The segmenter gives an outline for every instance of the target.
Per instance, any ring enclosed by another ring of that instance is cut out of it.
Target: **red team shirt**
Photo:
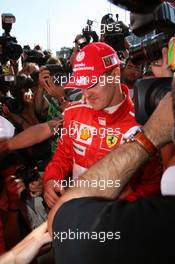
[[[122,89],[126,96],[124,101],[117,110],[112,113],[109,113],[103,110],[97,111],[87,104],[83,102],[79,102],[72,104],[65,109],[64,116],[64,126],[62,130],[62,135],[58,142],[58,147],[52,159],[46,168],[44,175],[44,180],[45,182],[51,179],[58,180],[63,180],[71,171],[73,175],[73,179],[77,178],[97,161],[101,159],[113,150],[123,143],[123,137],[126,132],[133,132],[140,126],[135,120],[133,103],[128,94],[128,87],[122,84]],[[141,196],[150,196],[159,194],[160,190],[160,180],[162,172],[158,157],[156,156],[133,176],[127,187],[131,187],[132,192],[128,195],[125,198],[131,201],[135,200]]]

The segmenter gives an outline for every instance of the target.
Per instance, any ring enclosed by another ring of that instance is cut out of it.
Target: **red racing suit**
[[[51,179],[58,180],[63,180],[65,176],[72,171],[74,179],[78,177],[96,162],[101,159],[111,151],[122,143],[123,135],[129,130],[133,131],[140,126],[136,121],[134,115],[134,108],[133,103],[128,94],[128,87],[122,84],[122,89],[126,96],[124,101],[118,109],[114,113],[110,114],[103,110],[97,111],[90,106],[83,102],[77,102],[70,105],[64,112],[64,126],[62,130],[62,135],[58,142],[58,147],[52,159],[46,168],[44,175],[44,180],[45,182]],[[136,199],[141,196],[150,196],[159,194],[160,190],[160,180],[162,172],[161,166],[159,162],[159,158],[156,155],[153,159],[143,166],[142,170],[137,172],[132,178],[127,186],[132,190],[126,198],[131,201]]]

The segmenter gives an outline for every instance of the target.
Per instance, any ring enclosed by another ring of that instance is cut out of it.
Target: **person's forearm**
[[[14,150],[29,147],[33,145],[41,142],[51,137],[52,133],[47,123],[42,123],[44,124],[40,124],[33,126],[32,126],[18,134],[14,137],[8,140],[8,146],[9,150]]]
[[[45,222],[35,229],[29,234],[20,242],[15,246],[8,252],[0,257],[0,263],[3,264],[26,264],[30,263],[39,252],[40,248],[44,245],[51,242],[51,238],[48,233],[47,230],[47,223]]]
[[[37,254],[38,253],[40,248],[43,244],[43,243],[38,240],[37,242],[36,239],[31,237],[29,240],[28,237],[26,237],[8,252],[1,256],[0,259],[0,263],[3,264],[26,264],[30,263]]]
[[[12,252],[8,252],[6,253],[1,256],[0,257],[0,263],[3,264],[16,264],[15,258]]]
[[[10,113],[8,117],[11,122],[13,123],[13,122],[17,124],[19,126],[23,126],[24,122],[24,119],[19,116],[19,115],[12,113]]]
[[[43,110],[45,106],[46,101],[45,100],[43,96],[44,94],[44,89],[40,86],[39,86],[34,96],[35,108],[35,109],[38,114],[42,113],[40,112],[43,111]]]
[[[69,188],[63,196],[59,199],[57,203],[54,207],[50,212],[48,222],[49,231],[51,234],[51,228],[53,219],[56,212],[63,203],[70,200],[74,198],[87,197],[102,197],[108,199],[113,199],[117,197],[120,193],[123,188],[128,182],[134,173],[149,157],[146,151],[136,143],[130,143],[123,145],[113,151],[104,158],[91,167],[88,171],[79,178],[78,182],[74,188]],[[115,184],[111,187],[101,189],[98,184],[101,181],[107,182],[112,180],[113,184],[117,179],[120,183],[120,187],[116,187]],[[91,184],[92,179],[98,186],[97,188],[89,187],[91,188],[82,188],[83,184],[81,184],[81,180],[87,180]]]

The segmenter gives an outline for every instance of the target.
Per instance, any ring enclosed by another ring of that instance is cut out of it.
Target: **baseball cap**
[[[120,65],[120,61],[116,52],[113,48],[105,43],[101,42],[94,42],[87,45],[82,49],[77,54],[74,60],[73,74],[70,78],[69,82],[66,84],[65,88],[74,88],[85,89],[93,87],[97,82],[98,84],[98,78],[103,74],[111,70],[117,66]]]

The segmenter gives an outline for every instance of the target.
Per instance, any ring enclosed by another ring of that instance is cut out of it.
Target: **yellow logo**
[[[109,135],[111,136],[108,135],[106,138],[106,143],[109,148],[111,148],[117,144],[118,140],[118,138],[117,137],[113,135],[114,136]]]
[[[89,129],[86,127],[81,130],[80,139],[84,140],[88,140],[91,136],[91,132],[90,129]]]

